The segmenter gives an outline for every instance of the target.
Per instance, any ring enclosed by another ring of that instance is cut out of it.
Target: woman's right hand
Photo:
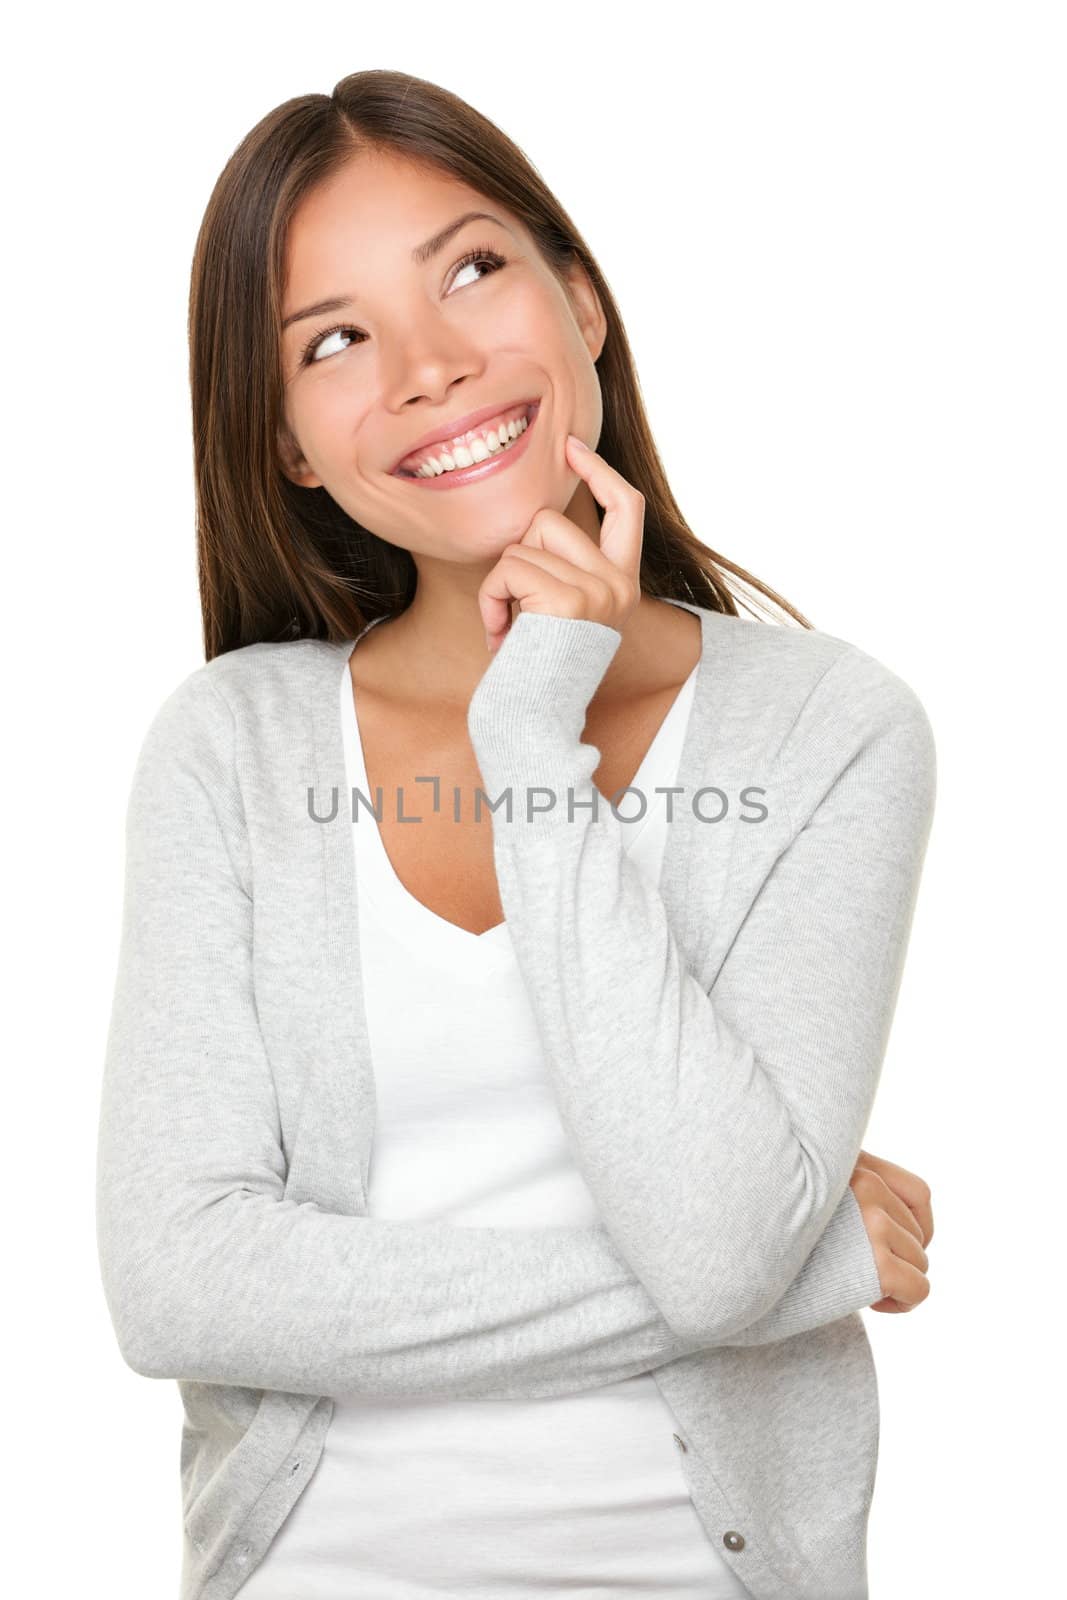
[[[895,1313],[911,1311],[929,1296],[927,1245],[934,1234],[930,1187],[920,1177],[892,1163],[862,1151],[850,1179],[877,1262],[883,1297],[868,1309]]]

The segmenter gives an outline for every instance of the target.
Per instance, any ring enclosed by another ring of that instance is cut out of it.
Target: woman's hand
[[[644,525],[644,496],[575,435],[567,435],[567,460],[604,509],[599,545],[564,515],[546,507],[536,512],[520,542],[507,546],[479,589],[478,600],[490,653],[495,655],[513,621],[512,605],[517,603],[518,610],[595,621],[620,630],[640,599],[640,567]]]
[[[914,1173],[862,1151],[849,1181],[860,1207],[865,1226],[875,1254],[884,1297],[869,1307],[873,1310],[897,1313],[910,1311],[927,1298],[931,1289],[927,1278],[928,1260],[925,1247],[934,1234],[930,1187]]]

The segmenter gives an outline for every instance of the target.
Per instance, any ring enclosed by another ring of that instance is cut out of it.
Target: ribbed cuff
[[[854,1190],[848,1185],[840,1203],[790,1294],[790,1307],[802,1327],[819,1326],[870,1306],[883,1297],[876,1258]]]

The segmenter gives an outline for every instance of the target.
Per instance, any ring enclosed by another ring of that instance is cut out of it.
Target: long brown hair
[[[284,413],[280,334],[287,230],[297,206],[309,191],[362,151],[384,150],[450,174],[518,216],[557,275],[578,260],[595,288],[607,320],[607,337],[597,362],[604,421],[596,449],[646,499],[641,586],[647,595],[685,600],[731,615],[754,611],[728,574],[770,601],[804,628],[812,624],[767,585],[696,538],[674,500],[646,415],[632,353],[614,297],[578,229],[520,149],[494,124],[457,96],[432,82],[394,70],[368,70],[344,77],[330,94],[309,94],[286,101],[262,119],[242,140],[216,181],[199,231],[191,271],[189,332],[199,586],[206,660],[253,642],[308,638],[352,639],[368,621],[404,610],[414,596],[417,574],[413,556],[361,527],[322,487],[302,489],[283,473],[277,444]]]

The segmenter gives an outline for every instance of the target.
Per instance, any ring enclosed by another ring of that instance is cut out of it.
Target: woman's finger
[[[596,621],[621,630],[640,597],[640,586],[606,559],[586,533],[563,515],[550,508],[541,508],[534,516],[520,543],[507,546],[479,589],[478,601],[490,653],[495,653],[513,622],[513,608]],[[538,584],[530,573],[531,567],[557,579],[566,588]],[[514,564],[525,560],[526,570]]]
[[[898,1165],[861,1150],[856,1167],[863,1166],[876,1173],[883,1181],[909,1208],[919,1223],[923,1245],[928,1245],[934,1234],[934,1223],[930,1188],[921,1177]]]
[[[887,1212],[885,1222],[883,1226],[886,1239],[895,1257],[908,1262],[924,1274],[928,1274],[929,1262],[926,1250],[911,1228]]]
[[[517,545],[506,549],[480,587],[478,600],[490,653],[495,654],[511,626],[513,602],[519,609],[547,613],[555,616],[581,618],[588,614],[590,603],[589,587],[596,582],[566,562],[560,563],[567,576],[560,576],[536,558],[544,554],[531,548],[525,555]],[[603,597],[597,594],[597,603],[604,605]],[[577,587],[579,579],[583,580],[583,587]]]
[[[880,1212],[891,1218],[899,1225],[908,1230],[919,1245],[923,1245],[921,1225],[908,1206],[889,1186],[881,1174],[871,1167],[858,1164],[850,1181],[861,1207],[867,1212],[875,1213]]]
[[[871,1175],[881,1186],[880,1203],[888,1216],[910,1233],[920,1250],[925,1248],[925,1240],[921,1223],[905,1200],[879,1175]]]
[[[871,1307],[881,1311],[898,1312],[912,1309],[929,1296],[928,1261],[925,1250],[911,1227],[901,1223],[879,1206],[864,1210],[864,1221],[877,1260],[882,1298]],[[909,1211],[909,1221],[914,1223]]]
[[[599,547],[604,556],[633,581],[639,583],[644,524],[645,499],[642,494],[598,454],[574,435],[568,435],[566,449],[568,462],[588,486],[594,497],[604,510],[601,526]]]
[[[594,541],[563,514],[546,507],[536,512],[518,546],[522,549],[539,549],[548,551],[577,568],[601,580],[615,597],[619,623],[623,622],[639,596],[639,583],[608,559]]]
[[[584,594],[587,600],[586,616],[593,615],[593,621],[615,617],[626,594],[620,587],[626,580],[603,563],[599,566],[584,563],[578,564],[549,546],[524,542],[506,548],[501,554],[501,561],[512,557],[530,563]],[[578,536],[588,547],[588,542],[579,531]]]
[[[878,1308],[903,1312],[911,1311],[924,1302],[931,1292],[928,1277],[917,1266],[906,1260],[893,1255],[882,1272],[884,1299],[877,1303]],[[886,1300],[894,1302],[891,1306],[885,1305]]]

